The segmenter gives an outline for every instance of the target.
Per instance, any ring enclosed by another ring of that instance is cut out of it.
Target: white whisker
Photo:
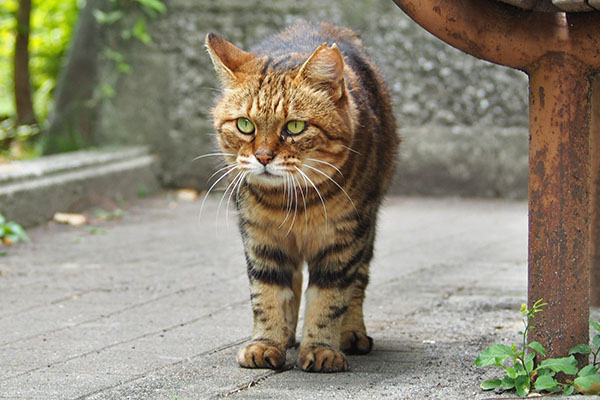
[[[291,200],[290,202],[292,190],[291,192],[291,185],[288,190],[288,184],[290,184],[289,179],[289,173],[286,173],[284,183],[284,191],[283,196],[286,200],[286,208],[287,212],[285,217],[284,219],[278,228],[279,230],[283,226],[289,217],[289,216],[291,212]],[[282,212],[283,210],[283,204],[282,206]]]
[[[234,187],[235,183],[239,177],[243,174],[243,171],[239,171],[237,175],[233,178],[224,191],[220,201],[218,207],[216,215],[216,221],[218,225],[218,220],[220,212],[220,209],[225,198],[230,188]],[[227,227],[229,228],[229,226],[227,223]]]
[[[359,152],[355,150],[348,146],[344,145],[341,146],[343,147],[350,151],[362,156],[363,155]]]
[[[339,169],[334,165],[328,162],[316,159],[311,158],[307,158],[307,160],[308,160],[324,164],[329,166],[336,170],[342,177],[343,179],[344,177],[344,176],[340,169]]]
[[[308,217],[306,205],[306,200],[304,192],[302,189],[300,182],[298,180],[298,188],[300,191],[303,202],[304,208],[305,222],[305,226],[307,230],[308,227]]]
[[[204,206],[207,198],[210,193],[215,186],[223,179],[232,172],[236,170],[236,168],[231,168],[212,184],[206,193],[203,199],[201,206],[199,217],[199,219],[201,218]]]
[[[235,164],[231,165],[226,165],[226,166],[221,168],[216,171],[208,178],[207,182],[210,182],[211,179],[220,172],[229,168],[235,168],[238,166]]]
[[[247,176],[250,172],[248,171],[246,171],[244,175],[240,181],[240,182],[238,185],[236,192],[236,202],[240,201],[239,200],[239,196],[241,187],[243,183],[243,182]]]
[[[215,156],[234,156],[234,154],[232,153],[222,153],[218,152],[216,153],[212,153],[201,155],[196,157],[191,161],[195,161],[206,157]]]
[[[316,168],[306,164],[304,164],[306,167],[311,169],[319,173],[324,176],[332,182],[343,192],[350,202],[354,209],[358,217],[359,214],[353,202],[353,201],[345,190],[333,179],[325,173],[322,171]]]
[[[226,205],[226,217],[227,229],[229,229],[229,218],[230,202],[233,194],[240,182],[245,178],[245,176],[248,172],[241,171],[240,174],[236,175],[236,176],[232,182],[233,183]],[[225,193],[227,192],[226,190]]]
[[[328,220],[325,202],[321,194],[314,183],[302,170],[297,167],[293,167],[303,176],[304,179],[308,181],[315,190],[319,197],[322,203],[324,211],[325,223],[326,229],[328,226]]]
[[[295,180],[293,175],[289,174],[291,182],[291,184],[294,190],[294,214],[289,228],[285,236],[287,237],[291,231],[294,225],[296,219],[298,208],[298,195],[295,183]]]

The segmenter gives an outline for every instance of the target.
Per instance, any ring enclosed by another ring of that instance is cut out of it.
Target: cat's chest
[[[334,234],[334,222],[338,217],[338,211],[335,206],[317,196],[311,196],[299,190],[295,193],[279,192],[262,192],[258,190],[244,192],[243,201],[238,203],[238,211],[244,220],[266,232],[276,235],[298,237],[307,237],[320,239]]]

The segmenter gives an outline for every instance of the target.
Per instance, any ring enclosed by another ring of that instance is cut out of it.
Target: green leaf
[[[6,221],[5,217],[0,213],[0,225],[5,223]]]
[[[535,354],[533,353],[528,353],[525,357],[525,367],[526,371],[530,372],[533,371],[534,365]]]
[[[580,386],[586,390],[590,389],[592,383],[596,382],[600,382],[600,376],[598,374],[594,374],[590,375],[577,377],[574,381],[574,385]]]
[[[536,341],[534,341],[530,343],[529,342],[528,347],[534,350],[543,356],[547,355],[546,354],[546,351],[544,347],[538,342]]]
[[[483,351],[475,361],[475,365],[481,367],[493,365],[501,366],[502,362],[509,358],[515,356],[510,347],[500,344],[496,344]]]
[[[590,354],[592,350],[591,350],[590,346],[589,346],[585,344],[580,344],[574,347],[569,351],[569,355],[578,354]]]
[[[548,376],[541,376],[536,379],[535,384],[535,389],[538,391],[546,391],[551,392],[557,389],[558,385],[558,383],[556,379],[552,377]]]
[[[600,331],[600,319],[599,322],[591,321],[590,320],[591,325],[596,329],[594,330]]]
[[[124,13],[119,10],[115,10],[107,13],[102,11],[98,9],[93,9],[93,15],[96,20],[99,24],[106,25],[110,25],[115,23],[124,17]]]
[[[509,390],[514,388],[515,386],[515,379],[511,378],[507,376],[504,376],[501,383],[501,388],[504,390]]]
[[[556,372],[563,372],[569,375],[574,375],[578,372],[577,363],[576,359],[572,355],[568,357],[553,359],[555,358],[546,359],[541,362],[540,367],[548,368]]]
[[[596,347],[600,347],[600,334],[597,334],[593,337],[592,342],[592,346]]]
[[[515,388],[516,390],[518,395],[522,397],[526,397],[528,394],[530,390],[530,381],[528,376],[520,375],[515,380]]]
[[[578,372],[577,375],[580,377],[588,376],[592,375],[596,375],[598,374],[598,370],[596,366],[592,365],[587,365]]]
[[[152,10],[162,13],[166,12],[166,7],[164,3],[160,0],[135,0],[139,3],[143,6],[144,6]]]
[[[482,390],[492,390],[497,388],[501,385],[502,381],[499,379],[494,379],[490,380],[487,380],[482,382],[480,386]]]
[[[536,369],[538,377],[544,376],[548,376],[552,377],[557,373],[549,369],[545,368],[538,367]]]
[[[101,91],[103,96],[110,99],[111,98],[115,96],[116,92],[112,85],[108,84],[103,84],[101,87]]]
[[[564,386],[563,395],[565,396],[569,396],[573,393],[575,389],[574,386],[570,385],[566,385]]]
[[[504,368],[506,372],[509,377],[515,379],[517,375],[517,372],[515,368],[509,367],[504,367]]]
[[[131,31],[132,35],[146,45],[152,42],[152,38],[147,30],[146,20],[140,17],[134,26]]]
[[[5,224],[5,230],[7,227],[9,231],[20,240],[23,241],[29,241],[29,239],[25,232],[25,230],[18,224],[14,222],[9,222]]]

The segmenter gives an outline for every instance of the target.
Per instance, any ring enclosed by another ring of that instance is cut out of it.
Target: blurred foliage
[[[68,51],[71,38],[79,12],[85,5],[85,0],[32,0],[31,25],[29,41],[29,61],[34,109],[39,126],[15,126],[15,108],[13,70],[13,57],[17,24],[16,15],[19,5],[19,0],[0,0],[0,163],[4,159],[27,158],[41,155],[43,144],[29,139],[44,130],[46,118],[53,109],[53,92],[56,86],[60,71]],[[147,45],[152,43],[152,38],[147,29],[147,22],[167,10],[163,0],[108,0],[107,11],[94,10],[94,18],[102,25],[110,25],[118,23],[121,25],[121,38],[125,40],[135,39]],[[123,53],[106,45],[102,50],[103,57],[113,62],[119,74],[128,73],[131,69]],[[110,81],[100,83],[98,90],[100,94],[96,100],[109,98],[115,95],[115,85]]]
[[[109,25],[120,24],[120,37],[124,40],[136,39],[145,45],[150,45],[152,42],[152,37],[148,31],[147,27],[149,20],[154,19],[160,14],[164,14],[167,10],[163,0],[127,0],[123,1],[115,0],[109,0],[109,10],[105,11],[98,9],[94,10],[93,15],[97,22],[101,25]],[[116,48],[106,45],[103,48],[102,53],[106,60],[110,60],[114,65],[116,74],[110,74],[114,76],[99,85],[99,90],[100,98],[108,99],[114,97],[116,92],[115,87],[115,83],[119,75],[126,74],[131,72],[131,67],[128,63],[124,54]]]
[[[84,0],[32,0],[31,26],[29,42],[29,61],[34,108],[38,121],[44,121],[54,105],[52,95],[57,82],[59,72],[69,48],[69,44],[79,11],[84,5]],[[39,152],[33,144],[23,145],[24,141],[40,132],[40,128],[36,126],[14,127],[15,111],[13,72],[13,57],[16,27],[16,13],[19,4],[17,0],[0,0],[0,143],[7,138],[13,139],[10,148],[2,150],[0,156],[11,158],[29,156]]]
[[[0,245],[11,245],[17,242],[22,241],[30,241],[24,229],[20,225],[13,221],[7,221],[5,217],[0,213]]]
[[[52,91],[56,85],[57,78],[65,56],[68,50],[69,43],[79,10],[83,5],[81,0],[32,0],[32,7],[30,41],[29,45],[30,55],[30,66],[33,90],[34,106],[36,113],[40,120],[44,119],[52,107]],[[15,13],[18,7],[18,0],[0,0],[0,116],[14,116],[13,73],[12,60],[16,27]]]

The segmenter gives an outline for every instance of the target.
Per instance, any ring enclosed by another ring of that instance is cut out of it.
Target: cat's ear
[[[233,85],[237,82],[237,78],[236,74],[240,71],[240,67],[256,58],[254,54],[242,50],[230,42],[215,34],[209,33],[206,37],[205,44],[217,74],[222,84],[229,87]]]
[[[315,83],[328,86],[331,90],[332,98],[336,101],[341,98],[344,92],[344,77],[343,73],[344,63],[342,54],[336,43],[331,46],[324,42],[317,48],[302,66],[296,79],[307,79]]]

